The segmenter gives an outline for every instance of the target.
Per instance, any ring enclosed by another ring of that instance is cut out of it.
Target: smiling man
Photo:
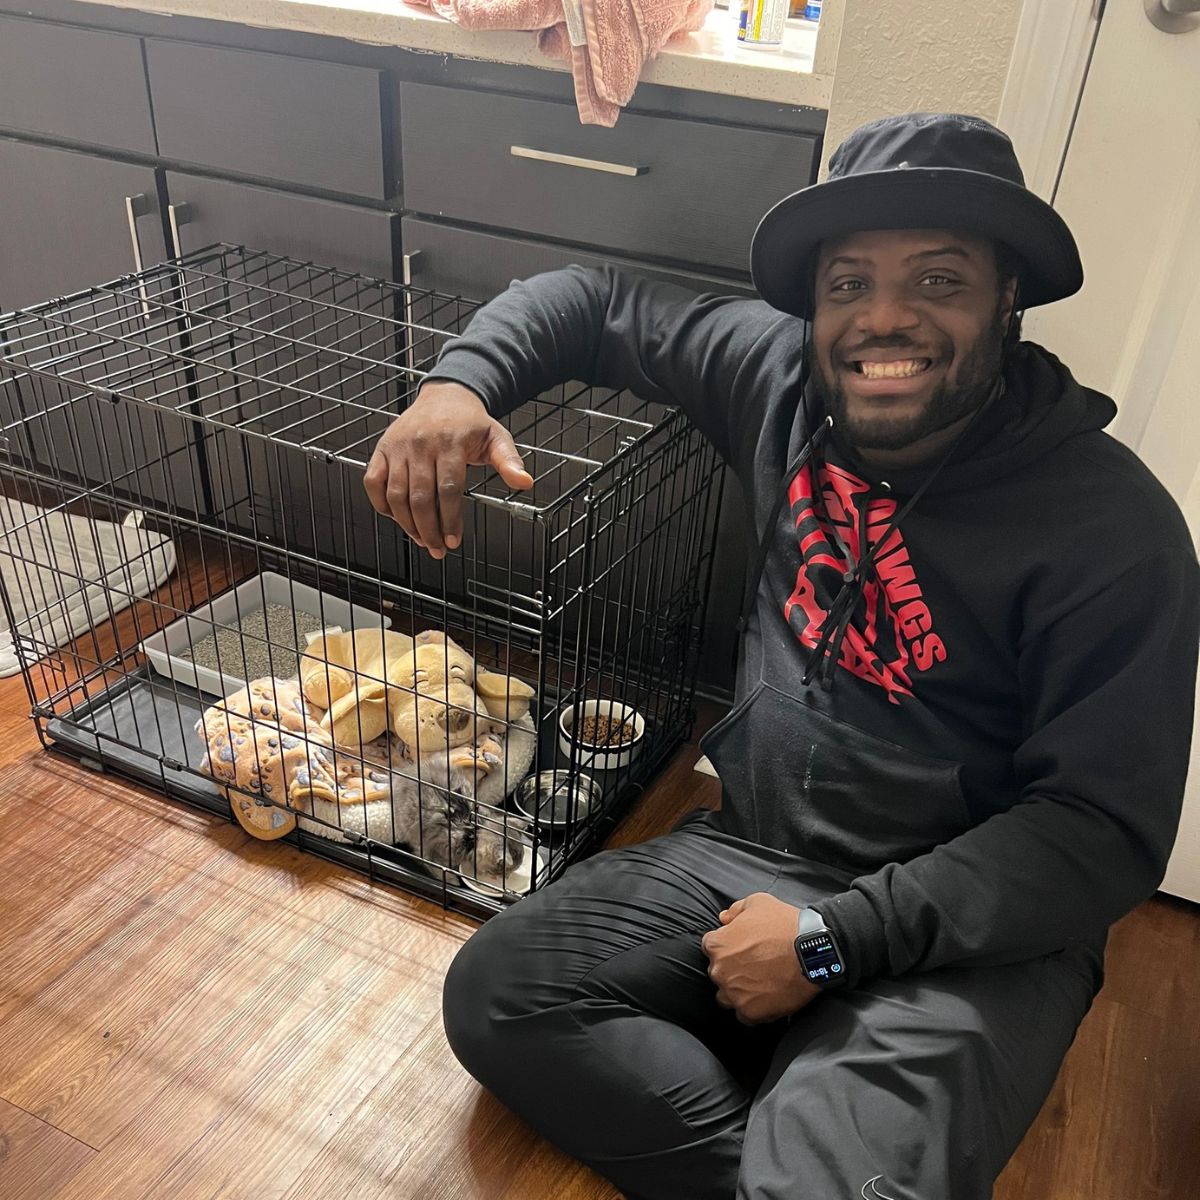
[[[752,244],[752,274],[764,302],[702,297],[606,271],[567,270],[513,286],[448,347],[415,403],[382,438],[365,481],[372,500],[439,558],[461,542],[461,491],[467,463],[491,463],[515,489],[532,482],[498,417],[553,383],[576,378],[682,406],[731,466],[747,498],[756,540],[734,710],[704,741],[724,785],[721,812],[694,815],[665,837],[590,859],[485,925],[458,954],[445,984],[449,1044],[471,1073],[554,1143],[590,1164],[635,1200],[982,1200],[1041,1105],[1101,979],[1106,929],[1159,885],[1176,831],[1188,758],[1200,613],[1196,554],[1180,512],[1138,459],[1102,431],[1116,410],[1044,349],[1018,340],[1019,310],[1070,296],[1083,282],[1075,243],[1059,216],[1026,188],[1007,137],[974,117],[915,113],[858,129],[832,158],[828,180],[785,199],[763,219]]]
[[[998,261],[995,244],[971,235],[934,231],[886,232],[850,234],[821,247],[816,273],[824,298],[816,343],[818,393],[842,437],[880,464],[918,463],[946,446],[987,399],[1001,371],[1005,336],[1016,293],[1015,271]],[[863,294],[884,289],[884,305],[870,319],[887,327],[882,335],[865,334],[862,317]],[[924,295],[925,320],[911,300]]]

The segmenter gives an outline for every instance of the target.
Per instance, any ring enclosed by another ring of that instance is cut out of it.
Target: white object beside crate
[[[361,628],[383,625],[383,619],[378,612],[348,602],[273,572],[263,572],[222,594],[190,615],[184,616],[142,642],[140,648],[158,673],[212,695],[224,697],[246,686],[248,681],[234,675],[197,665],[179,656],[177,652],[213,635],[217,626],[238,627],[238,619],[270,605],[283,605],[318,619],[323,627]]]

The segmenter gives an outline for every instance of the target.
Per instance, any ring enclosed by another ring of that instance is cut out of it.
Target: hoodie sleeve
[[[1077,606],[1025,634],[1018,661],[1029,731],[1014,758],[1022,795],[1015,806],[915,860],[887,866],[816,906],[844,948],[848,986],[877,975],[897,975],[965,960],[995,964],[1037,957],[1098,934],[1154,892],[1163,877],[1178,826],[1191,741],[1200,619],[1200,584],[1195,557],[1189,546],[1156,553]]]
[[[763,402],[767,389],[746,389],[748,401],[739,400],[739,378],[755,346],[781,317],[761,302],[709,295],[699,296],[681,288],[617,272],[613,268],[587,269],[574,266],[515,283],[476,314],[464,334],[448,344],[428,378],[458,381],[479,395],[492,414],[501,418],[538,393],[566,381],[629,390],[641,398],[682,408],[726,461],[732,461],[736,441],[757,427],[749,409]]]

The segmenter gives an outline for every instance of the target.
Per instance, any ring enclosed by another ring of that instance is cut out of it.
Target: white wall
[[[993,0],[842,0],[840,40],[827,129],[822,176],[829,155],[849,132],[865,121],[894,113],[925,110],[966,112],[994,121],[998,115],[1021,10],[1020,2],[997,3]]]

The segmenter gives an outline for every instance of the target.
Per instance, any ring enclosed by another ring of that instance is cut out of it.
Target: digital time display
[[[843,967],[839,956],[829,935],[824,932],[798,938],[799,956],[807,977],[814,982],[836,978],[842,971]]]

